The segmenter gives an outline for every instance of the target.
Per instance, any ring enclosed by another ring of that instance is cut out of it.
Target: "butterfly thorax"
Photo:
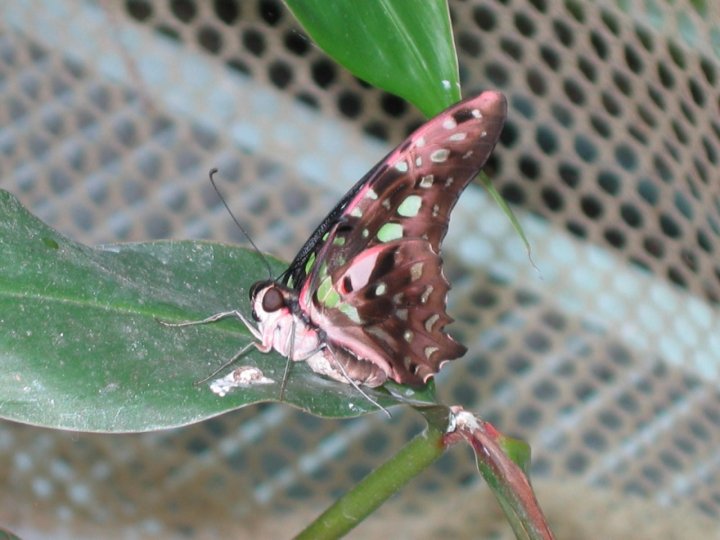
[[[300,307],[296,291],[276,281],[269,280],[255,283],[250,290],[253,319],[257,322],[257,329],[251,327],[251,331],[259,341],[258,349],[264,352],[274,349],[293,361],[306,361],[313,371],[345,383],[352,382],[373,387],[381,385],[387,380],[387,373],[373,363],[358,357],[345,349],[329,347],[324,332],[310,320],[308,316]]]

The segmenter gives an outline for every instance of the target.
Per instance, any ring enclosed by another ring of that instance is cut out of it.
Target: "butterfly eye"
[[[262,303],[263,310],[267,312],[273,312],[278,310],[285,305],[283,297],[279,290],[275,287],[270,287],[266,292],[263,298]]]
[[[272,282],[265,280],[255,282],[250,288],[249,291],[249,298],[252,303],[260,290],[266,287],[272,283]]]

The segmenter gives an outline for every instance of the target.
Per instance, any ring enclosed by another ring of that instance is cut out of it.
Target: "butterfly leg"
[[[262,335],[252,322],[247,319],[240,311],[236,310],[221,312],[200,320],[184,321],[177,323],[156,319],[161,325],[168,327],[176,328],[199,325],[209,324],[230,317],[234,317],[240,320],[257,340],[262,341]],[[263,352],[268,352],[269,348],[266,350],[262,348],[258,347]]]

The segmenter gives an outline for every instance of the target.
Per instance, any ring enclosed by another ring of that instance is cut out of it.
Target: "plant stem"
[[[424,470],[444,453],[446,448],[443,443],[444,431],[433,423],[429,423],[426,429],[407,444],[391,459],[372,472],[350,491],[338,500],[295,538],[299,540],[336,539],[347,533],[414,477]]]

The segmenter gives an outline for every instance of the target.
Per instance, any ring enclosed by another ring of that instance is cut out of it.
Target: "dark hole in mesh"
[[[500,193],[506,201],[515,204],[523,204],[525,200],[525,196],[524,192],[521,187],[516,184],[512,182],[508,182],[500,188]]]
[[[705,93],[700,84],[694,79],[690,79],[688,82],[688,88],[695,104],[701,107],[705,107]]]
[[[593,31],[590,35],[590,42],[597,56],[602,60],[606,60],[608,53],[608,46],[605,41],[603,37],[598,33]]]
[[[660,217],[660,225],[662,230],[664,234],[672,238],[678,238],[682,235],[682,231],[680,227],[674,219],[670,215],[663,213]]]
[[[49,184],[54,194],[57,195],[67,191],[72,185],[72,181],[67,173],[62,170],[57,168],[52,168],[49,174]]]
[[[628,126],[628,133],[635,139],[643,145],[647,145],[647,139],[644,133],[637,128],[637,126]]]
[[[535,25],[530,17],[521,12],[515,14],[514,18],[514,22],[515,26],[520,33],[521,34],[526,37],[531,37],[536,33]]]
[[[165,216],[155,214],[146,217],[144,226],[145,226],[146,235],[150,238],[154,239],[167,238],[170,234],[172,229],[170,223]]]
[[[384,112],[393,117],[401,117],[407,110],[407,103],[403,99],[388,93],[382,93],[380,101],[381,102],[381,106]]]
[[[667,468],[676,471],[680,471],[683,467],[682,463],[675,454],[668,450],[662,450],[659,454],[660,462]]]
[[[538,426],[542,419],[541,411],[537,408],[531,406],[528,406],[521,408],[517,415],[517,421],[520,426],[521,427],[528,430]]]
[[[305,54],[311,49],[311,43],[309,39],[295,30],[291,30],[286,33],[284,37],[284,43],[286,48],[290,51],[300,56]]]
[[[592,450],[597,451],[602,451],[608,448],[608,444],[607,439],[601,431],[593,429],[586,432],[582,435],[582,440],[585,446]]]
[[[590,124],[597,133],[599,135],[604,139],[608,139],[612,133],[609,123],[605,121],[605,119],[594,114],[590,116]]]
[[[315,96],[307,92],[301,91],[295,97],[298,101],[316,110],[320,108],[320,104]]]
[[[606,241],[614,247],[619,249],[623,248],[626,244],[626,238],[622,230],[617,228],[611,227],[604,231],[603,235]]]
[[[687,135],[679,123],[674,119],[671,124],[673,131],[678,141],[682,144],[687,144],[688,140]]]
[[[52,112],[42,116],[42,123],[46,130],[51,134],[56,136],[61,134],[64,130],[65,126],[64,119],[61,115]]]
[[[478,398],[475,385],[468,383],[462,383],[462,382],[455,385],[452,392],[454,400],[467,406],[476,403]]]
[[[706,157],[713,165],[718,163],[716,147],[709,141],[708,141],[706,137],[702,137],[702,142]]]
[[[658,485],[662,482],[663,475],[661,469],[655,466],[646,465],[642,467],[642,476],[647,480],[653,484]]]
[[[126,146],[131,146],[137,142],[137,132],[134,123],[127,119],[122,119],[114,123],[113,130],[120,143]]]
[[[569,163],[560,163],[558,173],[561,180],[568,186],[572,188],[575,188],[580,185],[581,177],[579,168]]]
[[[717,78],[717,74],[715,65],[710,61],[704,58],[700,58],[700,68],[704,75],[706,80],[711,86],[715,86]]]
[[[541,191],[541,195],[543,202],[547,208],[551,211],[555,212],[562,211],[564,207],[564,200],[562,196],[559,191],[552,187],[544,187]]]
[[[513,59],[518,62],[521,62],[523,59],[523,49],[521,44],[516,41],[509,38],[502,38],[500,41],[500,48]]]
[[[613,411],[604,411],[600,413],[599,418],[600,423],[611,431],[615,431],[619,430],[622,426],[622,417]]]
[[[543,402],[549,402],[555,400],[561,395],[557,385],[553,381],[547,380],[543,380],[534,385],[532,390],[534,397]]]
[[[501,64],[492,62],[487,65],[485,71],[487,78],[491,81],[493,85],[498,87],[502,87],[507,85],[509,80],[509,76],[507,72],[506,67]]]
[[[656,127],[656,122],[655,118],[649,110],[642,105],[638,105],[637,111],[639,116],[644,123],[651,127]]]
[[[500,136],[500,140],[503,146],[507,148],[511,148],[515,146],[519,139],[518,130],[517,125],[512,121],[507,121],[502,131]]]
[[[699,247],[708,253],[712,253],[713,249],[712,248],[712,244],[706,232],[702,229],[698,229],[696,236],[696,240]]]
[[[161,24],[156,27],[157,31],[164,36],[174,41],[180,41],[180,35],[178,31],[173,28],[165,24]]]
[[[565,461],[565,465],[568,471],[573,474],[579,474],[586,470],[589,464],[586,456],[582,453],[577,451],[569,454]]]
[[[338,108],[343,115],[349,118],[355,118],[361,114],[363,110],[363,105],[360,97],[357,93],[350,91],[343,91],[338,97]]]
[[[643,223],[643,218],[642,214],[635,206],[630,203],[622,203],[620,209],[620,213],[623,220],[628,225],[633,228],[640,228]]]
[[[595,82],[597,74],[596,68],[592,61],[589,60],[583,56],[580,56],[578,60],[578,67],[580,71],[587,80],[591,82]]]
[[[283,89],[292,81],[293,75],[292,69],[283,61],[274,61],[269,68],[269,76],[272,83],[278,88]]]
[[[551,111],[553,116],[558,123],[564,127],[569,128],[573,126],[573,117],[572,112],[563,106],[559,104],[553,104],[551,107]]]
[[[490,363],[487,358],[483,357],[476,357],[468,364],[468,368],[469,372],[476,376],[480,378],[489,376],[492,371]]]
[[[572,47],[574,40],[574,35],[572,29],[565,23],[561,20],[553,20],[553,29],[558,40],[566,47]]]
[[[659,178],[663,180],[666,183],[671,183],[673,179],[672,171],[662,156],[655,155],[653,158],[653,164],[655,172]]]
[[[657,204],[659,196],[659,189],[654,184],[654,183],[648,180],[642,180],[638,183],[637,190],[638,194],[646,201],[651,205],[655,206]]]
[[[381,122],[376,121],[372,121],[367,124],[363,126],[363,130],[366,134],[384,141],[388,141],[388,135],[386,126]]]
[[[693,220],[693,210],[691,204],[682,192],[676,190],[674,194],[674,204],[676,208],[683,216],[689,220]]]
[[[539,126],[536,131],[536,142],[545,155],[552,155],[557,151],[558,143],[555,133],[548,127],[544,126]]]
[[[617,71],[613,73],[613,82],[620,92],[626,96],[631,96],[633,92],[632,91],[632,85],[628,77],[624,74]]]
[[[589,218],[595,220],[602,216],[603,212],[603,207],[600,201],[591,195],[586,195],[581,198],[580,203],[582,212]]]
[[[237,72],[242,74],[247,75],[251,74],[251,71],[247,64],[236,58],[234,58],[227,61],[228,67]]]
[[[634,150],[629,145],[621,144],[615,148],[615,158],[622,168],[628,171],[633,171],[637,166],[637,157]]]
[[[199,29],[197,35],[197,39],[200,46],[211,54],[218,54],[221,50],[223,45],[221,34],[213,28],[208,26],[204,26]]]
[[[674,63],[680,68],[684,70],[686,67],[686,62],[684,53],[680,47],[674,42],[668,42],[668,51]]]
[[[601,102],[603,107],[609,115],[617,117],[621,115],[622,111],[619,103],[615,99],[612,95],[606,92],[602,92],[601,98]]]
[[[531,156],[525,155],[520,157],[519,162],[519,168],[525,179],[536,181],[541,174],[539,162]]]
[[[171,10],[174,16],[184,23],[189,23],[196,15],[196,8],[193,2],[189,0],[171,0],[170,5]]]
[[[336,78],[336,66],[328,60],[324,59],[321,59],[313,62],[311,70],[314,82],[321,88],[326,88],[334,82]]]
[[[672,265],[667,272],[667,277],[674,283],[682,287],[687,287],[687,281],[682,271],[678,268]]]
[[[519,113],[526,118],[530,119],[535,116],[535,110],[532,101],[521,96],[514,96],[512,99],[512,105],[515,110]]]
[[[611,195],[618,195],[621,190],[621,180],[618,174],[606,170],[598,172],[597,182],[601,189]]]
[[[574,147],[577,154],[582,160],[588,163],[594,162],[597,158],[598,150],[592,140],[582,135],[576,135],[574,143]]]
[[[660,259],[663,257],[665,252],[663,242],[655,236],[649,236],[643,239],[643,248],[647,253],[655,258]]]
[[[620,36],[620,24],[617,19],[614,15],[607,11],[603,11],[601,14],[601,18],[603,22],[610,32],[616,36]]]
[[[139,172],[147,179],[157,179],[162,169],[162,158],[155,152],[145,151],[137,157],[135,164]]]
[[[126,0],[125,7],[129,15],[136,20],[143,22],[152,17],[152,6],[149,2],[142,0]]]
[[[662,110],[665,109],[665,104],[664,99],[660,91],[659,91],[653,87],[648,86],[647,91],[648,95],[658,108]]]
[[[200,158],[198,154],[194,151],[190,149],[186,149],[177,155],[175,159],[175,166],[177,171],[181,173],[187,173],[192,169],[198,166],[200,162]]]
[[[550,69],[557,71],[561,65],[561,56],[552,48],[543,44],[540,48],[540,56]]]
[[[651,52],[654,50],[654,38],[652,34],[645,28],[640,26],[635,26],[635,32],[638,39],[643,47],[646,51]]]
[[[527,72],[526,79],[527,84],[530,89],[535,95],[541,96],[546,95],[547,89],[544,78],[541,72],[533,68],[529,68]]]
[[[473,18],[478,27],[482,30],[486,32],[493,30],[496,25],[495,15],[493,11],[486,6],[477,6],[473,11]]]
[[[637,74],[641,74],[644,68],[644,65],[641,56],[637,54],[634,48],[628,45],[624,45],[624,51],[625,61],[627,66],[633,73]]]
[[[472,57],[480,57],[482,50],[481,41],[475,36],[467,32],[460,32],[457,37],[458,41],[459,48],[468,55]]]
[[[271,26],[275,26],[280,20],[282,18],[283,12],[282,8],[279,2],[274,0],[261,0],[259,3],[259,14],[263,20]]]
[[[586,102],[586,97],[584,91],[575,81],[571,80],[566,80],[563,85],[564,91],[569,100],[573,103],[577,105],[582,105]]]
[[[214,0],[213,5],[216,16],[223,22],[228,25],[234,24],[240,14],[240,8],[238,2],[231,0]]]
[[[527,372],[531,367],[531,363],[529,359],[524,354],[520,353],[516,353],[509,356],[507,360],[507,364],[508,368],[512,373],[520,375]]]
[[[674,437],[673,441],[675,445],[682,453],[690,455],[695,453],[695,446],[692,440],[684,436],[678,436]]]
[[[567,220],[566,225],[567,230],[574,235],[579,238],[584,239],[587,237],[587,231],[585,226],[580,222],[571,218]]]
[[[124,180],[121,185],[121,190],[124,201],[127,205],[131,205],[145,198],[145,194],[144,183],[131,180]]]
[[[690,108],[690,107],[686,101],[682,100],[680,103],[680,108],[683,115],[691,124],[695,124],[696,120],[694,112]]]
[[[174,189],[170,190],[167,190],[161,194],[163,200],[163,204],[169,209],[175,212],[181,212],[187,208],[188,197],[186,192],[178,189]]]
[[[529,0],[529,3],[535,7],[539,12],[544,13],[547,11],[547,7],[546,0]]]
[[[249,28],[244,32],[242,37],[243,45],[246,49],[254,55],[259,57],[265,52],[265,39],[263,34],[255,29]]]

